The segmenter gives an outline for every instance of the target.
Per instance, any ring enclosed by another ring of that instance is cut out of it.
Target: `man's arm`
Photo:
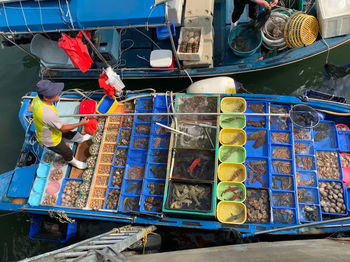
[[[82,126],[88,123],[88,121],[89,121],[87,117],[84,117],[79,123],[71,124],[63,124],[59,130],[62,132],[65,132],[70,131],[80,126]]]
[[[269,9],[271,8],[270,4],[268,2],[264,0],[249,0],[261,6],[262,8]]]

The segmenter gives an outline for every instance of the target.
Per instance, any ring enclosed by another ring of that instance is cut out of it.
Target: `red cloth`
[[[115,88],[109,84],[106,84],[106,82],[108,79],[107,75],[105,73],[101,73],[103,74],[100,74],[99,80],[98,80],[100,88],[103,88],[106,95],[112,97],[115,93]]]
[[[93,61],[90,56],[88,52],[87,45],[83,44],[82,39],[83,37],[82,32],[79,32],[76,38],[72,38],[65,34],[62,34],[62,36],[58,44],[67,54],[71,60],[74,66],[79,68],[82,72],[85,72],[89,70]]]
[[[94,135],[97,129],[97,120],[95,119],[90,119],[88,123],[86,124],[85,124],[84,128],[87,133],[91,135]]]

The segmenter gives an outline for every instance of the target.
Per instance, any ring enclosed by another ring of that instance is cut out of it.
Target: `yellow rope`
[[[145,246],[146,248],[148,234],[152,234],[156,235],[157,234],[151,231],[146,230],[148,229],[143,229],[144,234],[143,243],[143,250],[142,254],[146,253],[145,252]]]
[[[344,116],[350,116],[350,113],[343,113],[331,111],[321,109],[317,109],[317,111],[325,112],[326,113],[335,115]]]

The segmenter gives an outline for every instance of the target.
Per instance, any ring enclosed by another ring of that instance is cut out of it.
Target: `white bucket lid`
[[[151,52],[150,59],[150,66],[153,67],[170,67],[172,63],[172,52],[171,50],[167,50],[161,49],[163,50],[154,50]]]

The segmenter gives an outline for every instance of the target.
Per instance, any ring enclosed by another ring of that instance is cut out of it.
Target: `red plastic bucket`
[[[345,124],[337,124],[336,126],[337,130],[350,130],[350,128]]]

